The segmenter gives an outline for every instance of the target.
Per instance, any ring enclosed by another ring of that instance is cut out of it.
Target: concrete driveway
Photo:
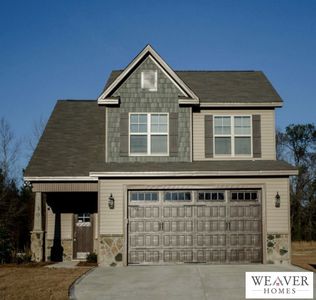
[[[95,269],[79,280],[72,288],[72,299],[82,300],[86,299],[137,300],[163,300],[167,299],[174,300],[192,300],[196,299],[207,300],[218,300],[245,299],[245,271],[305,271],[299,268],[289,265],[199,265],[185,265],[163,266],[134,266],[115,268],[104,268],[100,267]],[[314,290],[315,286],[316,275],[314,276]]]

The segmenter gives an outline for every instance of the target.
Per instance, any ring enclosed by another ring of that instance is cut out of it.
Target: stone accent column
[[[289,249],[290,249],[289,238],[288,234],[283,234],[271,233],[267,235],[267,263],[270,264],[289,264],[290,262]]]
[[[100,244],[98,256],[98,260],[99,266],[123,266],[123,259],[124,243],[124,239],[123,235],[100,235],[99,240],[100,238]]]
[[[36,262],[39,262],[43,260],[43,241],[44,233],[42,227],[42,196],[41,192],[36,192],[35,195],[34,216],[34,222],[33,231],[31,231],[31,244],[32,260]]]

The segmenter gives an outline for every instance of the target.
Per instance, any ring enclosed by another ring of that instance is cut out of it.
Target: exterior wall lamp
[[[280,198],[281,198],[278,192],[277,193],[275,197],[275,207],[278,208],[280,207]]]
[[[108,197],[108,205],[110,209],[114,209],[114,204],[115,200],[111,192],[109,199]]]

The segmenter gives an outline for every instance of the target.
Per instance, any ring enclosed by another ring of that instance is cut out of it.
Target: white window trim
[[[128,138],[129,156],[169,156],[169,113],[163,112],[152,112],[148,113],[144,112],[131,112],[129,113],[128,124]],[[145,133],[131,133],[130,130],[130,121],[131,117],[130,116],[136,114],[138,115],[143,114],[147,115],[147,132]],[[130,140],[131,135],[147,135],[147,153],[131,153]],[[167,137],[167,152],[165,153],[151,153],[151,136],[154,135],[166,135]],[[166,115],[167,117],[167,132],[156,132],[152,133],[151,130],[151,115],[153,114]]]
[[[141,71],[141,89],[149,91],[156,91],[158,90],[157,86],[158,88],[158,77],[157,72],[158,74],[157,70],[145,70]],[[148,89],[149,88],[144,88],[144,72],[146,72],[147,71],[153,71],[155,75],[155,81],[154,88]]]
[[[252,115],[236,114],[238,115],[227,115],[221,114],[219,115],[213,115],[213,149],[214,157],[219,158],[249,158],[253,157],[253,136],[252,119]],[[230,137],[231,139],[231,154],[224,155],[222,154],[217,155],[215,151],[215,138],[218,137]],[[229,134],[222,134],[224,135],[215,134],[215,118],[218,117],[230,117],[231,125],[231,133]],[[235,152],[235,137],[250,137],[250,148],[251,150],[250,154],[240,154],[236,155]],[[235,117],[250,117],[250,134],[246,135],[247,134],[235,134]]]

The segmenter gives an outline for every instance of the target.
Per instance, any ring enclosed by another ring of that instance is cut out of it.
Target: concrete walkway
[[[139,300],[163,300],[167,299],[174,300],[222,300],[245,299],[245,271],[305,271],[299,268],[289,265],[220,265],[185,265],[165,266],[134,266],[115,268],[110,267],[106,268],[102,267],[96,268],[80,279],[73,287],[71,293],[71,299],[86,300],[84,299]]]

